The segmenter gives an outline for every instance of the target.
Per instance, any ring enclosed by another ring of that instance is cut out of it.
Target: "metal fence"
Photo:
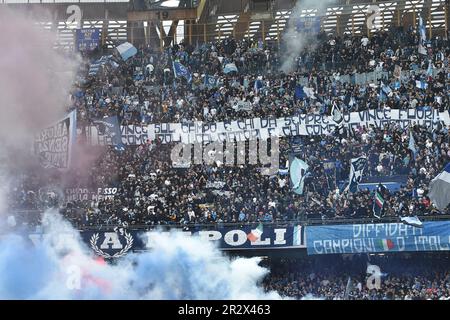
[[[299,225],[306,226],[311,225],[362,224],[385,223],[396,223],[400,222],[400,217],[396,216],[388,216],[390,217],[375,218],[377,217],[357,218],[331,219],[300,219],[283,221],[263,222],[264,226],[281,227]],[[183,224],[177,223],[172,223],[152,225],[136,225],[128,226],[129,229],[137,230],[166,229],[180,229],[201,228],[207,230],[213,230],[218,228],[229,227],[253,226],[259,224],[259,220],[254,222],[228,222],[206,223],[187,223]],[[450,215],[446,214],[440,215],[432,215],[418,216],[419,219],[424,222],[429,221],[441,221],[450,220]],[[123,227],[123,225],[108,225],[87,226],[74,226],[81,230],[110,230],[119,227]],[[28,214],[33,215],[41,215],[45,212],[37,210],[17,210],[12,213]]]

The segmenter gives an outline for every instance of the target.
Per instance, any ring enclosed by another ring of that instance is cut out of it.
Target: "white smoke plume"
[[[80,238],[79,232],[75,229],[57,213],[47,212],[44,217],[44,239],[34,245],[24,236],[12,234],[0,238],[0,299],[189,299],[281,299],[277,292],[266,292],[258,285],[268,270],[258,265],[260,258],[229,258],[224,255],[208,241],[204,241],[197,237],[187,237],[178,232],[165,233],[161,232],[151,232],[151,242],[158,244],[147,252],[129,254],[114,264],[101,262],[93,256],[92,252]]]
[[[281,68],[282,71],[288,73],[293,71],[296,62],[295,59],[297,58],[301,51],[307,49],[314,50],[317,39],[312,35],[308,35],[297,30],[297,23],[301,16],[304,9],[317,9],[317,15],[324,17],[327,6],[328,6],[336,2],[336,0],[297,0],[295,7],[293,9],[286,27],[286,31],[283,36],[283,45],[284,51],[281,59],[283,62]]]
[[[69,58],[53,49],[57,38],[57,34],[40,26],[38,21],[30,15],[26,15],[3,7],[0,10],[0,42],[2,46],[2,53],[0,57],[0,94],[1,98],[0,109],[1,114],[0,121],[0,137],[8,137],[2,144],[29,146],[31,135],[36,131],[57,120],[63,115],[68,104],[69,92],[71,88],[79,61],[73,56]],[[50,18],[45,18],[46,13],[41,12],[42,21],[50,21]]]

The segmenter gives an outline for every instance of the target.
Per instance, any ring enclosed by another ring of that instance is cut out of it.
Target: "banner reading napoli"
[[[425,222],[419,227],[403,223],[354,224],[350,225],[336,225],[306,226],[305,234],[308,255],[321,254],[366,253],[377,252],[396,252],[419,251],[450,251],[450,221],[433,221],[431,222]]]
[[[216,244],[220,250],[236,250],[269,249],[306,248],[304,227],[300,225],[296,225],[275,227],[271,225],[267,226],[260,225],[255,225],[220,227],[209,230],[201,227],[191,227],[189,231],[184,231],[171,229],[172,232],[181,232],[186,236],[198,236],[204,241],[210,241]],[[147,236],[154,231],[134,230],[123,227],[115,227],[117,228],[106,230],[90,230],[80,231],[81,238],[90,248],[94,253],[105,258],[112,259],[119,258],[134,251],[143,251],[148,250],[159,244],[151,242],[151,237]],[[33,244],[37,245],[49,235],[38,233],[29,233],[28,238]],[[63,238],[73,236],[73,234],[65,234],[62,232],[59,236]],[[169,230],[161,229],[157,232],[170,232]]]
[[[39,132],[35,137],[34,146],[34,152],[39,158],[40,164],[45,168],[67,169],[70,167],[72,148],[76,140],[76,111],[74,110],[61,120]]]

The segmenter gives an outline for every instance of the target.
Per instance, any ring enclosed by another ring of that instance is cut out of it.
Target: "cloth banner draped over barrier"
[[[76,139],[76,111],[73,111],[59,121],[48,127],[42,130],[35,136],[34,147],[34,152],[39,158],[40,164],[45,168],[68,169],[70,166],[72,152],[72,148]]]
[[[222,250],[237,250],[295,248],[306,248],[304,233],[304,229],[301,225],[287,226],[262,226],[262,232],[256,240],[248,236],[254,231],[255,226],[233,226],[221,227],[210,230],[207,230],[202,227],[191,227],[190,231],[183,231],[184,236],[198,235],[203,241],[210,241],[217,244],[218,248]],[[158,244],[152,243],[151,239],[148,235],[151,231],[128,230],[120,227],[113,230],[103,231],[80,231],[81,239],[98,255],[108,258],[118,258],[132,251],[143,251],[148,250]],[[33,233],[28,235],[33,244],[37,244],[44,239],[45,235],[38,233]],[[61,233],[62,240],[71,234]]]
[[[435,221],[433,222],[424,222],[421,228],[402,223],[355,224],[349,225],[336,225],[306,226],[305,236],[307,245],[307,251],[309,255],[320,254],[366,253],[371,252],[395,252],[418,251],[450,251],[450,221]]]
[[[176,142],[193,143],[219,141],[242,141],[252,139],[267,139],[272,136],[284,137],[288,136],[332,134],[338,126],[350,130],[355,129],[359,126],[373,126],[383,128],[388,124],[394,123],[404,128],[417,124],[432,128],[436,128],[440,124],[446,126],[450,124],[450,117],[448,111],[409,109],[401,110],[391,109],[383,110],[369,110],[344,114],[343,121],[337,125],[332,116],[313,114],[305,114],[280,118],[254,118],[223,122],[158,123],[145,126],[121,126],[122,142],[126,145],[137,145],[144,144],[148,139],[152,140],[159,139],[164,143]],[[89,142],[94,145],[113,144],[107,137],[101,135],[95,127],[91,126],[87,131]]]

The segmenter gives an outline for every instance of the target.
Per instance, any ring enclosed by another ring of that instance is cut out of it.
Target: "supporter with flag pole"
[[[376,218],[381,218],[384,206],[385,201],[384,196],[384,190],[385,190],[384,186],[380,183],[377,188],[374,194],[373,205],[373,213]]]

